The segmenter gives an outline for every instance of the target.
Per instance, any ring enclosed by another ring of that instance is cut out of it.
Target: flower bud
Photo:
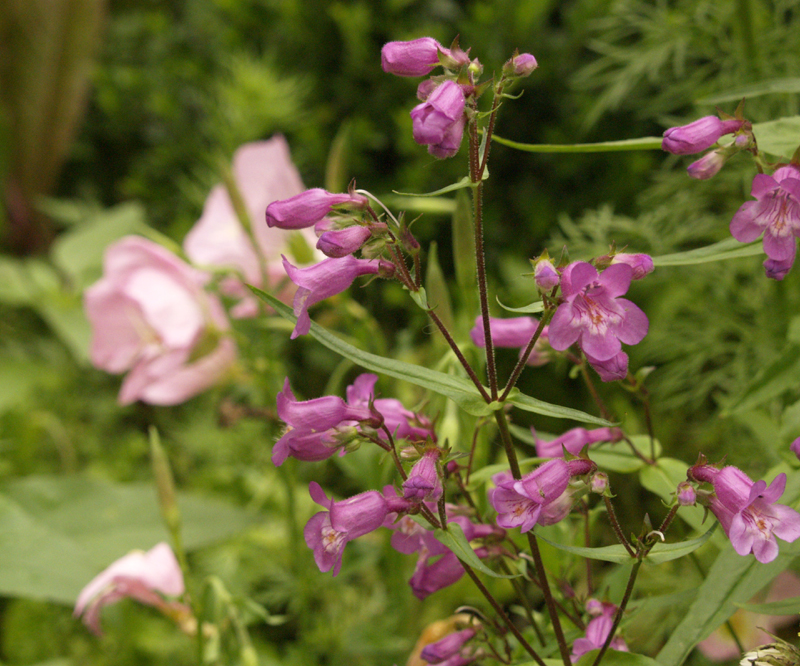
[[[381,51],[381,63],[384,72],[407,77],[426,76],[436,67],[440,65],[439,54],[447,51],[434,38],[424,37],[409,41],[396,41],[385,44]]]
[[[320,237],[317,243],[316,247],[327,256],[337,258],[351,254],[357,251],[371,235],[370,227],[356,225],[342,229],[325,231]]]
[[[560,278],[552,262],[548,259],[544,259],[537,262],[534,269],[534,279],[538,290],[543,293],[552,291],[559,284]]]
[[[643,278],[654,270],[654,264],[652,259],[649,255],[641,253],[632,254],[624,253],[617,253],[611,259],[611,264],[625,264],[629,266],[633,269],[632,280],[638,280]]]
[[[516,53],[510,60],[506,62],[503,68],[503,74],[507,76],[522,77],[527,77],[538,67],[538,63],[533,55],[528,53],[520,54]]]
[[[609,489],[609,482],[608,475],[603,472],[597,472],[592,476],[591,483],[591,492],[602,495]]]
[[[437,468],[437,462],[441,454],[441,450],[437,448],[431,448],[426,450],[422,457],[413,467],[407,479],[403,484],[403,497],[408,500],[423,501],[438,501],[443,492],[441,480]]]
[[[662,149],[671,153],[681,155],[699,153],[714,145],[722,135],[737,131],[742,125],[744,121],[734,119],[723,121],[715,116],[706,116],[684,126],[670,128],[663,133]]]
[[[368,203],[367,199],[363,195],[347,193],[331,193],[319,188],[313,188],[287,199],[273,202],[266,208],[266,221],[268,226],[291,230],[314,226],[330,213],[334,206],[346,206],[353,209],[364,209]]]
[[[722,150],[716,150],[708,153],[698,160],[692,163],[687,169],[688,175],[694,179],[703,180],[710,179],[718,173],[724,165],[727,160]]]
[[[682,482],[678,485],[676,495],[679,506],[691,506],[695,505],[697,498],[696,489],[688,482]]]

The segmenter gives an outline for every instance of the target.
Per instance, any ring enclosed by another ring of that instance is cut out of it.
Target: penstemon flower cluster
[[[302,534],[319,570],[337,576],[347,564],[347,544],[370,533],[385,530],[395,551],[417,557],[409,583],[413,595],[422,600],[468,576],[486,600],[480,619],[459,620],[448,635],[424,647],[421,656],[427,663],[454,666],[491,658],[508,664],[531,659],[543,666],[545,657],[557,652],[566,666],[592,652],[595,665],[610,651],[630,650],[620,631],[641,565],[660,549],[678,512],[700,506],[715,516],[736,554],[769,564],[780,555],[778,539],[791,543],[800,538],[800,513],[779,501],[788,483],[786,473],[754,482],[740,469],[700,460],[673,483],[664,515],[655,529],[646,515],[640,532],[630,538],[616,516],[609,472],[603,465],[603,451],[623,452],[640,467],[659,464],[643,372],[632,372],[627,349],[643,340],[650,329],[647,314],[627,296],[633,282],[646,279],[654,271],[654,259],[632,248],[575,260],[551,257],[546,248],[532,262],[530,312],[541,316],[491,317],[483,243],[482,195],[497,113],[516,83],[539,66],[533,55],[515,52],[494,77],[482,82],[483,66],[455,41],[448,49],[430,37],[384,45],[380,58],[385,73],[422,78],[410,116],[414,140],[438,160],[467,155],[467,183],[472,196],[479,310],[466,348],[440,317],[423,288],[424,251],[404,217],[352,182],[346,193],[301,188],[292,166],[261,179],[261,184],[282,182],[258,194],[256,172],[275,157],[259,150],[286,149],[282,138],[243,150],[234,160],[235,187],[216,189],[184,247],[193,266],[144,239],[126,239],[108,250],[105,277],[86,294],[86,309],[96,330],[91,354],[96,365],[113,373],[129,370],[119,400],[175,404],[216,383],[236,362],[236,350],[219,294],[232,301],[231,319],[257,315],[256,293],[295,324],[290,338],[313,334],[325,341],[310,312],[315,305],[347,290],[361,277],[399,282],[446,342],[459,367],[456,377],[410,367],[408,379],[452,399],[477,419],[472,445],[442,439],[437,416],[380,394],[378,374],[360,373],[341,396],[329,395],[298,401],[287,378],[277,397],[277,417],[284,429],[272,448],[272,464],[282,466],[290,457],[311,464],[375,445],[395,467],[395,483],[341,499],[330,497],[318,482],[310,482],[309,496],[321,509],[307,521]],[[664,133],[663,149],[681,156],[712,150],[688,168],[692,178],[709,179],[737,152],[751,152],[758,164],[750,202],[744,202],[729,225],[735,240],[750,243],[763,234],[766,276],[781,280],[793,265],[800,228],[800,163],[769,165],[758,151],[752,125],[738,108],[734,116],[709,116]],[[555,410],[557,414],[597,426],[568,428],[554,438],[541,438],[533,428],[523,440],[537,457],[521,461],[509,427],[516,408],[553,415],[553,406],[520,394],[516,384],[522,372],[557,360],[567,361],[596,398],[600,416]],[[611,561],[632,564],[625,593],[617,598],[593,583],[592,558],[588,558],[579,594],[547,570],[541,554],[540,533],[547,526],[566,525],[564,535],[585,522],[583,552],[593,553],[589,517],[599,506],[617,543]],[[127,595],[185,619],[189,608],[161,598],[184,594],[174,561],[159,552],[118,561],[85,589],[75,610],[97,631],[99,607]],[[637,395],[646,413],[647,433],[629,433],[602,402],[595,389],[596,377]],[[514,620],[486,584],[486,577],[508,578],[525,621]],[[503,453],[497,469],[473,469],[480,432]],[[303,266],[289,255],[290,237],[299,235],[314,245],[314,264]],[[519,349],[517,362],[507,378],[498,376],[496,349]],[[685,555],[702,546],[711,533],[685,547]],[[483,96],[491,97],[487,110],[481,110]],[[352,358],[371,368],[365,355]],[[728,134],[732,142],[715,147]]]

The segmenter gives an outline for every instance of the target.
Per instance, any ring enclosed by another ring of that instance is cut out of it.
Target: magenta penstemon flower
[[[671,153],[681,155],[698,153],[714,145],[723,135],[735,132],[741,128],[744,121],[733,119],[723,121],[715,116],[706,116],[684,126],[670,128],[663,133],[662,149]]]
[[[441,453],[440,449],[433,447],[426,450],[420,460],[415,464],[403,485],[403,495],[406,499],[418,502],[425,501],[436,502],[442,495],[443,490],[440,476],[437,470],[437,463]]]
[[[376,274],[392,275],[394,267],[391,263],[381,260],[356,259],[351,254],[340,258],[330,258],[308,268],[300,269],[294,266],[283,256],[284,267],[291,281],[298,287],[293,300],[293,308],[297,322],[290,339],[307,334],[310,329],[309,307],[349,288],[355,278],[363,275]]]
[[[336,207],[359,210],[366,207],[368,203],[367,199],[363,195],[352,193],[331,193],[319,188],[313,188],[296,195],[288,199],[271,202],[266,209],[266,221],[268,226],[291,230],[310,227],[319,222]]]
[[[454,663],[449,661],[453,658],[461,658],[464,664],[470,662],[471,651],[464,648],[464,645],[477,634],[477,628],[473,627],[469,627],[462,630],[450,633],[438,641],[429,644],[424,647],[420,655],[423,660],[429,664],[447,664]]]
[[[440,159],[454,156],[460,147],[466,119],[464,112],[465,108],[465,96],[459,84],[448,79],[433,90],[424,102],[411,110],[414,140],[421,145],[428,145],[429,153]]]
[[[290,456],[303,461],[319,461],[331,457],[338,451],[344,453],[348,444],[356,438],[358,433],[356,426],[360,423],[365,423],[374,427],[380,427],[382,420],[380,415],[367,404],[350,405],[337,396],[326,396],[306,401],[296,401],[287,377],[282,391],[277,395],[277,410],[279,418],[286,424],[286,430],[273,448],[272,462],[279,466]]]
[[[594,599],[589,599],[586,605],[587,611],[595,617],[587,623],[585,636],[576,640],[573,645],[573,650],[571,656],[572,663],[577,662],[582,655],[592,650],[601,648],[607,640],[613,626],[614,617],[618,607],[610,603],[601,603]],[[627,645],[621,637],[614,637],[610,643],[610,648],[619,651],[630,651]]]
[[[564,450],[573,455],[578,455],[585,446],[600,442],[615,442],[621,440],[622,432],[616,428],[600,428],[589,430],[579,427],[569,430],[551,441],[543,440],[536,436],[535,430],[531,428],[532,433],[536,441],[536,452],[538,457],[545,458],[563,457]]]
[[[766,254],[773,264],[765,265],[767,276],[782,279],[793,263],[796,253],[796,237],[800,237],[800,166],[791,164],[777,169],[772,176],[758,173],[753,180],[751,194],[756,200],[744,203],[733,217],[730,226],[731,233],[739,242],[750,242],[755,240],[763,233],[763,247]]]
[[[375,530],[382,526],[389,512],[400,513],[411,507],[411,503],[399,497],[385,497],[378,491],[368,491],[341,501],[336,502],[328,498],[318,483],[312,482],[309,487],[310,494],[313,500],[328,510],[316,514],[309,520],[304,529],[304,537],[307,544],[314,552],[314,559],[321,572],[333,571],[333,576],[337,575],[341,567],[343,550],[348,542]]]
[[[427,76],[435,67],[440,65],[440,54],[449,53],[437,40],[429,37],[424,37],[409,41],[396,41],[385,44],[381,51],[381,65],[384,72],[407,77]]]
[[[633,276],[633,270],[628,264],[614,264],[599,274],[593,266],[585,262],[575,262],[566,268],[562,274],[561,290],[564,301],[558,308],[549,326],[549,340],[552,347],[562,352],[576,342],[591,361],[603,363],[619,357],[622,342],[635,345],[644,338],[648,329],[648,318],[633,302],[619,297],[627,292]]]
[[[786,474],[780,473],[769,486],[762,480],[754,483],[745,473],[732,465],[719,469],[707,464],[699,464],[689,470],[689,478],[697,481],[713,483],[714,492],[708,506],[719,521],[728,536],[735,551],[742,556],[752,553],[759,562],[766,563],[773,561],[780,551],[775,537],[791,543],[800,537],[800,513],[777,502],[784,492],[786,485]]]

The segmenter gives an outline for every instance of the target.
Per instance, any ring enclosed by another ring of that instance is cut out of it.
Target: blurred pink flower
[[[165,600],[162,595],[170,597],[180,597],[184,592],[184,583],[182,573],[174,554],[168,545],[162,541],[147,552],[133,551],[114,562],[85,586],[78,596],[74,611],[76,617],[81,616],[85,624],[96,634],[101,634],[99,616],[102,607],[116,602],[126,597],[157,608],[166,614],[176,618],[189,616],[189,608],[177,602]]]
[[[104,256],[104,277],[85,291],[84,306],[93,330],[90,351],[91,362],[97,367],[114,374],[130,371],[123,382],[118,399],[121,404],[129,404],[137,400],[166,406],[180,403],[216,384],[236,359],[236,347],[231,337],[226,334],[229,325],[219,300],[203,290],[209,275],[191,267],[161,246],[143,238],[131,236],[124,238],[108,247]],[[211,349],[201,355],[198,349]]]
[[[746,652],[763,644],[773,642],[772,635],[780,628],[797,622],[797,615],[760,615],[740,608],[729,619]],[[697,647],[711,661],[726,661],[741,658],[741,653],[727,626],[721,626],[706,639],[699,643]],[[770,603],[800,596],[800,577],[789,571],[784,571],[775,578],[763,602]],[[760,603],[761,599],[756,598],[752,603]]]
[[[292,234],[279,229],[270,229],[263,221],[264,211],[271,202],[297,195],[306,189],[291,159],[288,145],[283,136],[277,135],[268,140],[244,144],[233,155],[233,176],[244,201],[259,248],[257,253],[237,216],[225,186],[221,184],[215,186],[206,200],[202,215],[183,241],[186,255],[197,265],[238,270],[245,282],[264,288],[275,288],[285,279],[280,254],[286,254]],[[240,280],[232,278],[223,283],[223,290],[231,296],[243,297],[242,301],[230,311],[233,317],[255,316],[258,311],[257,303],[244,288]],[[316,259],[322,258],[313,249],[317,241],[312,229],[293,232],[303,236]],[[259,253],[266,264],[263,269],[268,283],[263,284]],[[282,300],[289,302],[294,290],[281,294]]]

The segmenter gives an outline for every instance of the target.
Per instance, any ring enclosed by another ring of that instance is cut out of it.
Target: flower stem
[[[473,569],[463,561],[459,560],[465,571],[472,580],[503,622],[517,639],[523,647],[540,666],[546,666],[544,661],[522,635],[519,630],[475,573]]]
[[[613,506],[609,497],[603,496],[604,501],[607,511],[608,516],[616,536],[619,541],[625,548],[632,558],[637,554],[633,550],[628,541],[624,536]]]
[[[546,310],[538,326],[528,344],[519,358],[515,367],[508,380],[499,401],[504,402],[518,379],[527,362],[527,360],[540,337],[544,328],[547,324],[552,316],[554,310]]]

